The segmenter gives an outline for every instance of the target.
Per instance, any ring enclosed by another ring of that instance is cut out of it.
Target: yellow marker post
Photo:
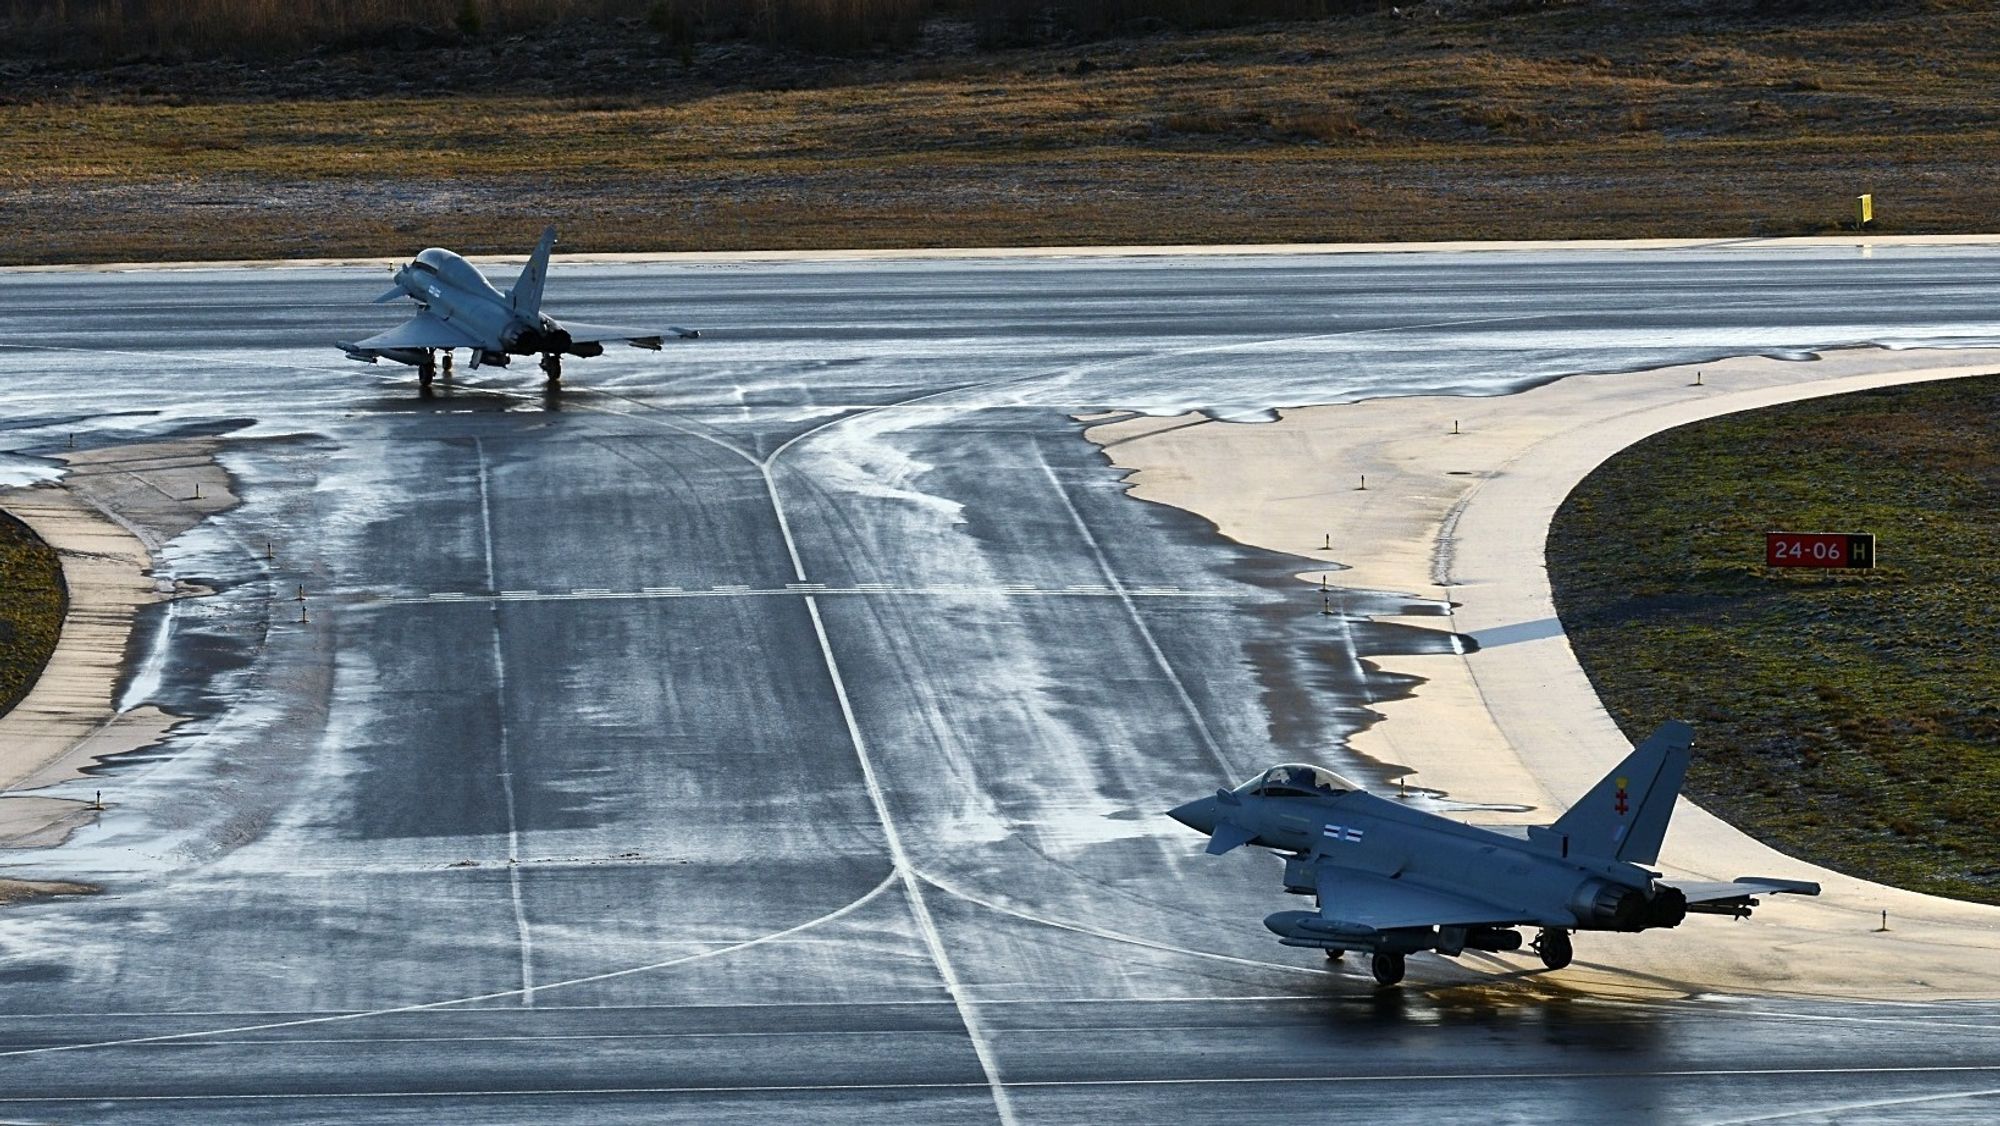
[[[1873,222],[1872,208],[1872,193],[1858,195],[1855,200],[1855,211],[1857,228],[1864,228]]]

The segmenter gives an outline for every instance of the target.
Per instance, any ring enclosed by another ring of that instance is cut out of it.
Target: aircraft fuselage
[[[393,275],[396,285],[441,321],[468,334],[473,339],[498,342],[499,348],[481,350],[487,353],[596,355],[602,352],[601,345],[575,345],[559,324],[539,312],[527,313],[516,309],[508,296],[496,289],[477,268],[453,251],[433,247],[422,252]]]
[[[1632,931],[1679,925],[1686,913],[1686,903],[1674,889],[1655,884],[1653,873],[1635,864],[1565,854],[1567,842],[1545,830],[1520,838],[1445,819],[1358,791],[1336,797],[1270,796],[1227,791],[1171,810],[1174,818],[1210,835],[1235,833],[1233,840],[1286,853],[1285,888],[1297,894],[1321,894],[1342,872],[1504,907],[1521,923],[1568,929]],[[1379,949],[1383,944],[1375,928],[1362,928],[1347,941],[1312,912],[1280,912],[1265,923],[1291,945]]]

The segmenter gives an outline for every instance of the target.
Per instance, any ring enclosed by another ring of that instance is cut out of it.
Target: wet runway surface
[[[62,848],[4,856],[2,872],[100,882],[105,895],[0,911],[0,1121],[610,1121],[1237,1122],[1247,1113],[1433,1121],[1980,1117],[2000,1095],[2000,1005],[1907,1006],[1706,998],[1638,1005],[1570,996],[1515,960],[1417,958],[1399,991],[1273,942],[1258,921],[1288,902],[1268,856],[1210,857],[1160,810],[1281,760],[1309,759],[1385,782],[1344,748],[1370,704],[1411,690],[1361,661],[1450,638],[1367,623],[1365,615],[1428,606],[1435,592],[1339,592],[1340,616],[1289,576],[1309,563],[1228,544],[1193,516],[1131,500],[1071,415],[1092,410],[1205,411],[1240,425],[1284,406],[1414,392],[1498,393],[1559,376],[1758,351],[1799,356],[1839,344],[1942,345],[2000,341],[2000,252],[1727,247],[1663,252],[562,268],[552,271],[550,311],[614,323],[691,323],[705,339],[572,363],[560,399],[525,370],[461,372],[460,386],[420,400],[406,370],[350,364],[328,342],[393,324],[372,269],[0,275],[0,480],[53,476],[63,447],[215,434],[243,504],[167,544],[158,570],[218,591],[146,611],[123,699],[192,717],[163,744],[102,766],[70,795],[102,788],[113,809]],[[1616,966],[1621,943],[1700,942],[1702,919],[1673,932],[1580,938],[1580,960]]]

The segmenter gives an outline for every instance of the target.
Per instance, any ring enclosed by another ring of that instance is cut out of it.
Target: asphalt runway
[[[5,856],[0,872],[102,883],[105,895],[0,911],[0,1119],[29,1121],[1240,1122],[1249,1114],[1393,1121],[1976,1119],[2000,1112],[2000,1004],[1902,1006],[1704,996],[1644,1005],[1573,996],[1509,960],[1413,958],[1405,987],[1377,992],[1363,969],[1276,945],[1259,921],[1288,902],[1268,856],[1214,856],[1159,811],[1279,761],[1310,758],[1382,783],[1388,772],[1344,750],[1370,704],[1411,690],[1363,660],[1449,639],[1367,623],[1366,614],[1432,608],[1432,592],[1338,592],[1339,616],[1291,579],[1296,558],[1229,545],[1198,518],[1129,499],[1073,414],[1198,409],[1232,426],[1292,405],[1421,392],[1497,394],[1560,376],[1754,352],[2000,343],[2000,250],[1803,249],[1744,244],[1676,251],[576,267],[552,271],[550,311],[604,322],[692,324],[705,338],[569,364],[562,396],[545,397],[534,369],[461,371],[458,386],[420,400],[408,369],[353,365],[329,345],[394,323],[373,269],[0,274],[0,480],[53,477],[61,448],[215,434],[243,504],[168,544],[159,570],[218,592],[146,611],[122,697],[192,718],[161,745],[101,765],[69,794],[103,788],[112,810],[61,848]],[[1663,933],[1579,937],[1580,960],[1614,966],[1624,943],[1697,943],[1716,919]]]

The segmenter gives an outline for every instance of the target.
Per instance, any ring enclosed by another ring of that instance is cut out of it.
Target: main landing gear
[[[1541,930],[1532,945],[1545,966],[1550,969],[1561,969],[1571,964],[1574,954],[1572,941],[1568,931],[1555,928],[1546,928]]]
[[[1384,986],[1397,985],[1405,976],[1405,955],[1401,953],[1387,952],[1377,952],[1372,956],[1371,965],[1372,975],[1377,983]]]
[[[547,377],[547,384],[550,389],[555,389],[559,387],[562,373],[561,356],[555,353],[548,353],[543,355],[540,365],[542,371]]]
[[[430,349],[424,349],[417,367],[420,390],[429,391],[441,369],[443,377],[448,383],[451,379],[453,368],[453,352],[448,349],[442,351],[442,362],[440,367],[438,351]]]

